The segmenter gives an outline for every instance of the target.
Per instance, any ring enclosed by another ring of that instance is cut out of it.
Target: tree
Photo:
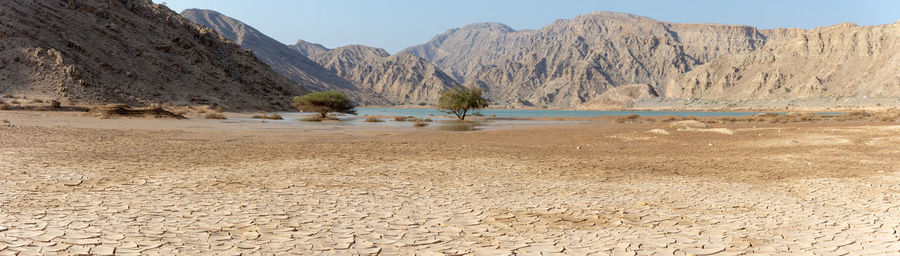
[[[457,88],[442,92],[437,105],[437,108],[441,111],[446,113],[455,115],[460,120],[464,120],[465,117],[475,113],[475,110],[488,107],[488,100],[482,97],[483,91],[479,88],[473,88],[455,87]]]
[[[315,92],[293,98],[293,105],[299,110],[305,112],[318,112],[320,119],[325,119],[328,113],[333,112],[351,114],[355,114],[355,104],[342,93],[335,91],[327,91],[323,92]]]

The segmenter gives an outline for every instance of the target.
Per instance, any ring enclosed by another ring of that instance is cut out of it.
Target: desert
[[[657,122],[633,123],[602,122],[570,125],[522,125],[511,128],[458,132],[406,127],[294,125],[202,119],[103,119],[62,112],[4,112],[0,160],[2,195],[0,249],[4,254],[183,255],[199,254],[364,255],[745,255],[800,254],[837,255],[898,252],[900,216],[899,124],[874,121],[708,124],[712,127],[734,130],[733,134],[680,131],[682,124]],[[653,129],[665,130],[668,134],[651,133]]]
[[[677,1],[469,1],[376,1],[0,0],[0,255],[615,255],[900,255],[900,61],[898,3],[887,1]]]

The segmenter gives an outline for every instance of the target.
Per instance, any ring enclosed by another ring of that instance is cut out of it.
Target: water
[[[307,122],[299,121],[312,113],[285,112],[280,114],[286,119],[282,120],[266,120],[266,122],[292,124],[301,123],[305,125],[321,126],[325,127],[358,125],[398,127],[413,127],[413,122],[394,121],[393,116],[411,116],[421,119],[432,119],[428,126],[419,129],[432,129],[454,131],[469,131],[490,128],[499,128],[519,125],[538,124],[567,124],[596,123],[596,121],[523,120],[507,119],[502,118],[528,118],[541,117],[556,118],[577,117],[622,116],[632,114],[637,114],[641,116],[670,116],[725,117],[737,117],[755,115],[767,112],[721,112],[685,111],[597,111],[563,110],[506,109],[491,109],[478,111],[483,115],[489,117],[493,116],[497,119],[483,121],[462,123],[456,122],[455,118],[443,117],[449,114],[434,109],[424,108],[357,108],[357,115],[348,115],[340,116],[341,122]],[[365,122],[366,116],[383,116],[383,122]],[[243,122],[259,122],[259,119],[235,118],[234,121]],[[841,114],[839,113],[816,113],[820,114]]]
[[[479,111],[485,116],[495,116],[498,118],[518,118],[541,117],[585,117],[608,116],[623,116],[631,114],[637,114],[641,116],[664,116],[673,115],[690,116],[692,115],[700,117],[704,116],[727,117],[734,117],[754,115],[759,114],[764,112],[711,112],[689,111],[592,111],[570,110],[549,110],[517,109],[488,109]],[[449,114],[435,110],[437,109],[419,108],[357,108],[358,115],[406,116],[427,117],[431,115],[440,116],[445,116]]]

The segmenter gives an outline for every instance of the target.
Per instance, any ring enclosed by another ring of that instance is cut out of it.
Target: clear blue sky
[[[157,3],[163,2],[177,12],[190,8],[212,9],[242,21],[286,44],[292,44],[298,39],[319,43],[331,48],[352,44],[361,44],[383,48],[393,53],[410,46],[423,43],[448,29],[478,22],[501,22],[515,29],[537,29],[558,19],[566,19],[600,10],[632,13],[668,22],[740,24],[763,28],[786,27],[810,28],[846,22],[868,25],[893,23],[900,19],[900,0],[691,0],[687,1],[665,0],[448,0],[441,1],[421,0],[160,0],[153,0]]]

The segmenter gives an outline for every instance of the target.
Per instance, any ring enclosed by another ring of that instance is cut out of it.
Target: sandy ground
[[[406,127],[333,126],[266,123],[235,123],[227,120],[101,119],[81,117],[71,113],[0,111],[0,117],[13,125],[0,124],[0,255],[62,254],[173,255],[212,254],[287,255],[689,255],[900,255],[900,124],[864,122],[790,124],[744,124],[712,125],[733,130],[733,136],[712,132],[679,131],[664,124],[616,124],[536,125],[468,132],[456,132]],[[646,132],[652,129],[665,129],[670,135]]]

